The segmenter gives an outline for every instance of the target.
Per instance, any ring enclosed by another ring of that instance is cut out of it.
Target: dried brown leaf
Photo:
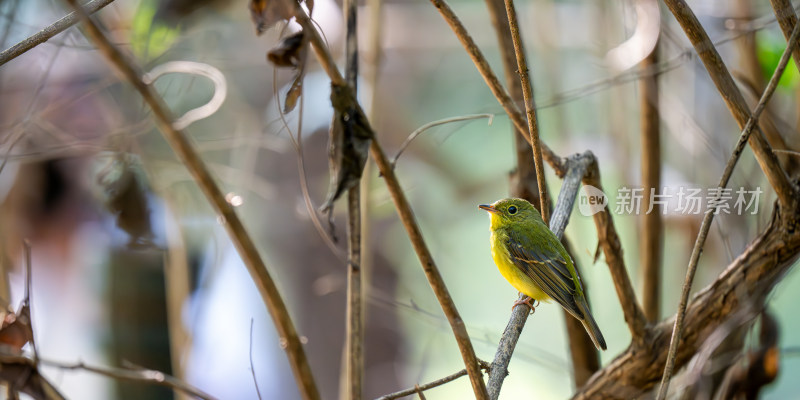
[[[256,27],[256,32],[259,36],[278,22],[283,20],[287,21],[293,17],[292,9],[287,2],[295,0],[251,0],[249,7],[252,19]]]
[[[0,345],[5,345],[7,350],[10,349],[15,354],[21,354],[24,345],[31,341],[33,334],[31,325],[30,312],[29,306],[25,305],[20,310],[18,314],[9,312],[5,317],[0,328]]]
[[[267,59],[277,67],[288,67],[299,68],[305,57],[305,50],[307,47],[307,42],[304,37],[304,33],[301,29],[301,31],[283,38],[277,46],[268,52]]]
[[[291,112],[295,107],[300,96],[302,92],[302,86],[304,75],[302,70],[300,70],[295,77],[294,81],[288,92],[286,94],[283,110],[284,114]]]
[[[333,203],[346,191],[359,183],[368,155],[369,148],[373,133],[366,116],[358,105],[354,91],[350,86],[332,84],[331,101],[334,111],[329,144],[329,160],[331,176],[330,186],[327,198],[321,210],[332,214]]]

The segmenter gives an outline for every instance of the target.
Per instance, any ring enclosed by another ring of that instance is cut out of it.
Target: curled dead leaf
[[[346,85],[332,84],[331,97],[331,102],[334,109],[334,115],[331,127],[329,146],[329,161],[331,177],[330,186],[327,198],[320,210],[332,214],[333,203],[346,191],[359,183],[367,158],[373,132],[366,117],[357,102],[355,94],[352,88]]]
[[[279,21],[283,20],[287,21],[293,17],[291,5],[287,2],[292,0],[251,0],[249,6],[251,17],[256,27],[256,32],[259,36]]]
[[[305,57],[306,42],[304,36],[303,30],[283,38],[277,46],[268,52],[267,59],[277,67],[289,67],[298,68]]]

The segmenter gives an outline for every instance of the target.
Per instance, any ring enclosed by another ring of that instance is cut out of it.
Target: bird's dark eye
[[[517,211],[517,207],[512,205],[508,209],[508,213],[511,215],[516,214],[518,210]]]

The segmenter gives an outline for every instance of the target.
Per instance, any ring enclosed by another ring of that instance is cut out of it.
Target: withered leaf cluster
[[[331,174],[330,186],[327,198],[320,210],[330,213],[334,201],[338,199],[345,191],[353,187],[359,183],[368,155],[369,148],[373,133],[368,121],[362,110],[359,106],[353,89],[349,86],[332,83],[331,96],[331,101],[334,111],[334,115],[331,127],[329,150],[329,162]]]

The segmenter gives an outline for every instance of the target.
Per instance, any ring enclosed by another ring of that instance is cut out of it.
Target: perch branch
[[[589,151],[581,155],[577,155],[567,158],[564,164],[567,170],[550,224],[550,228],[558,238],[562,237],[570,216],[582,180],[594,158]],[[510,320],[502,336],[491,367],[487,387],[490,399],[497,399],[504,380],[508,372],[508,368],[512,355],[529,313],[529,309],[525,307],[514,307]]]
[[[510,118],[520,135],[533,145],[529,136],[526,120],[499,80],[486,59],[466,29],[450,7],[444,0],[430,0],[437,9],[459,39],[491,91]],[[562,176],[566,171],[563,165],[563,160],[550,149],[546,144],[542,143],[541,146],[544,160],[548,162],[558,175]]]
[[[41,30],[33,35],[10,47],[0,52],[0,66],[1,66],[40,44],[45,42],[55,36],[77,23],[80,19],[76,12],[72,12]],[[114,1],[115,0],[91,0],[84,5],[83,8],[87,14],[91,15]]]
[[[527,61],[522,43],[518,24],[518,20],[513,0],[505,0],[505,4],[509,26],[512,38],[518,69],[517,68],[522,89],[528,124],[528,133],[534,157],[534,162],[539,192],[541,215],[545,224],[549,223],[550,216],[549,201],[545,179],[541,145],[536,111],[535,109],[532,88],[532,84],[529,77]]]
[[[684,316],[692,284],[704,243],[707,237],[714,214],[714,212],[706,212],[693,249],[683,286],[668,356],[662,380],[657,399],[661,400],[666,397],[670,379],[672,374],[682,333]],[[791,56],[792,49],[796,44],[800,30],[800,24],[796,24],[787,45],[780,59],[779,63],[757,105],[744,128],[733,152],[726,165],[718,185],[720,189],[726,187],[735,166],[760,116],[774,92]],[[712,204],[718,204],[722,193],[719,189]],[[788,206],[792,203],[784,203]]]
[[[226,201],[225,197],[196,150],[183,131],[177,129],[172,125],[173,119],[166,105],[153,88],[143,82],[140,68],[114,46],[89,17],[77,4],[75,0],[66,0],[73,6],[86,29],[86,34],[110,63],[115,66],[124,77],[139,93],[152,110],[157,125],[167,141],[186,167],[216,212],[253,279],[268,309],[282,341],[301,394],[304,399],[315,400],[320,398],[306,355],[285,304],[255,245],[231,204]]]
[[[470,379],[473,390],[477,399],[486,399],[485,385],[474,350],[464,323],[425,242],[410,205],[389,161],[374,134],[369,150],[385,181],[398,213],[422,266],[427,279],[452,329]],[[297,21],[308,35],[318,60],[334,84],[344,84],[344,79],[338,70],[328,49],[308,15],[299,6],[296,2],[290,2],[296,6],[294,14]]]
[[[736,85],[724,62],[694,13],[684,0],[663,0],[681,26],[691,42],[731,113],[734,117],[740,129],[744,128],[751,116],[749,108],[743,96]],[[797,191],[791,184],[759,127],[755,126],[755,133],[749,137],[749,143],[759,164],[771,186],[775,191],[782,206],[794,208],[793,204],[798,201]]]

